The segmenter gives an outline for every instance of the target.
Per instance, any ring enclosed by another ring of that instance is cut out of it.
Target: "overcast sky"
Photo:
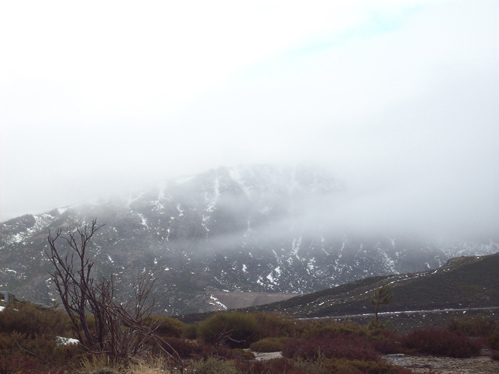
[[[174,176],[196,173],[224,165],[316,162],[331,168],[350,190],[372,198],[355,202],[356,209],[390,203],[393,213],[408,210],[407,225],[417,221],[431,222],[462,215],[461,226],[472,220],[476,226],[498,227],[499,195],[499,1],[364,0],[338,1],[136,1],[2,1],[0,9],[0,220],[28,213],[36,213],[160,181]]]

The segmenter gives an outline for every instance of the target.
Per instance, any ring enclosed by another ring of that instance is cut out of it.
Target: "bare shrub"
[[[88,253],[89,248],[92,238],[102,226],[94,219],[91,223],[68,233],[64,237],[60,229],[54,236],[49,232],[48,239],[49,249],[46,253],[54,269],[51,275],[66,311],[70,319],[75,333],[83,347],[90,353],[104,353],[108,355],[113,363],[129,361],[131,357],[147,353],[150,348],[150,340],[162,342],[157,346],[168,345],[154,331],[151,326],[147,326],[140,320],[149,315],[155,303],[149,299],[153,284],[152,278],[146,276],[139,278],[133,286],[133,296],[127,301],[117,299],[115,291],[113,278],[96,280],[93,276],[92,271],[94,264]],[[180,361],[172,348],[170,351],[163,350],[165,354]],[[89,325],[89,316],[93,317],[92,329]],[[61,239],[64,246],[58,245]]]

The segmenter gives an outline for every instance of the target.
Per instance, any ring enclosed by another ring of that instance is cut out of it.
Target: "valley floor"
[[[427,374],[431,373],[446,374],[495,374],[499,373],[499,361],[494,361],[486,354],[479,357],[467,358],[468,359],[459,358],[424,356],[415,356],[400,354],[382,356],[384,360],[392,364],[410,369],[414,374]],[[256,355],[256,360],[263,361],[282,357],[281,352],[263,353],[252,352]]]
[[[434,357],[428,356],[387,355],[382,358],[393,364],[411,369],[415,373],[421,374],[425,373],[454,374],[495,374],[499,373],[499,362],[493,360],[486,355],[478,357],[463,359],[465,358]]]

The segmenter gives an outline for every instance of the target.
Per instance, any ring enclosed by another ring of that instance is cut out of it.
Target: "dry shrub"
[[[176,351],[180,357],[184,359],[186,358],[190,358],[202,355],[208,348],[202,345],[197,342],[178,338],[172,337],[168,337],[163,339],[168,345],[163,346],[164,349],[173,354],[173,352],[170,352],[172,349]],[[157,353],[160,354],[159,350]]]
[[[220,360],[213,358],[208,358],[207,360],[194,362],[193,367],[197,374],[237,374],[237,370],[234,362],[230,361]]]
[[[184,323],[176,319],[170,317],[158,316],[147,316],[141,320],[145,325],[150,327],[154,329],[156,333],[162,337],[171,337],[180,338],[186,326]]]
[[[103,354],[94,354],[81,357],[79,361],[71,367],[70,373],[79,374],[86,374],[100,372],[113,372],[127,374],[169,374],[175,372],[176,369],[173,363],[163,356],[158,355],[139,357],[135,357],[126,365],[122,363],[113,363],[107,355]]]
[[[257,352],[277,352],[282,350],[283,345],[287,342],[291,340],[291,338],[284,337],[282,338],[265,338],[251,344],[250,347],[251,350]]]
[[[226,346],[216,346],[204,344],[201,342],[172,338],[166,338],[165,340],[177,351],[182,359],[205,360],[209,358],[215,358],[229,360],[242,360],[253,359],[254,355],[250,352],[245,351],[239,348],[232,349]],[[160,354],[162,352],[156,352]]]
[[[37,359],[33,357],[23,356],[17,353],[11,356],[0,356],[0,374],[30,374],[61,373],[64,371],[55,369],[50,370],[40,364]]]
[[[402,337],[395,332],[391,330],[383,330],[379,329],[377,330],[373,330],[367,338],[376,351],[382,354],[387,354],[400,353],[403,351],[401,341]]]
[[[499,332],[496,332],[496,333],[492,335],[487,338],[487,343],[489,347],[495,350],[499,350]]]
[[[324,366],[328,374],[404,374],[411,374],[410,370],[386,363],[382,361],[378,361],[348,360],[344,358],[338,359],[324,359]]]
[[[327,336],[335,336],[340,334],[347,335],[355,335],[361,337],[366,337],[369,333],[369,329],[355,322],[347,321],[342,322],[330,321],[313,321],[308,323],[304,324],[303,328],[301,332],[301,337],[306,339],[314,337],[323,338]]]
[[[243,374],[344,374],[411,374],[410,370],[392,365],[381,361],[348,360],[344,358],[337,359],[335,358],[331,359],[305,360],[291,360],[287,358],[281,358],[268,361],[260,362],[247,362],[237,363],[238,373]]]
[[[255,316],[251,314],[233,312],[228,313],[219,313],[199,323],[198,328],[198,336],[205,342],[217,346],[226,345],[232,348],[247,348],[256,338],[258,329],[258,325]]]
[[[7,306],[2,312],[0,318],[0,355],[2,361],[0,373],[36,373],[50,372],[42,365],[50,365],[52,372],[56,372],[58,367],[64,365],[82,351],[79,345],[57,346],[56,341],[57,336],[70,336],[70,327],[67,315],[54,307],[50,308],[28,302],[15,302]]]
[[[200,358],[205,359],[212,357],[220,359],[231,360],[245,360],[250,358],[248,355],[240,353],[245,351],[239,348],[232,349],[225,346],[213,347],[215,346],[202,346],[205,348],[203,351],[201,356],[197,356]]]
[[[152,356],[154,357],[141,358],[135,359],[134,362],[129,365],[126,370],[126,374],[167,374],[171,373],[172,363],[165,358],[161,356]]]
[[[234,353],[234,358],[238,360],[251,360],[255,359],[255,356],[251,351],[238,348],[234,349],[232,351],[233,355]]]
[[[182,338],[194,340],[195,339],[198,337],[197,334],[198,326],[195,324],[186,324],[184,328],[181,336]]]
[[[331,358],[346,358],[350,360],[379,361],[379,356],[370,343],[363,338],[353,335],[336,335],[338,336],[319,338],[315,337],[307,340],[303,339],[294,339],[283,345],[282,353],[284,357],[291,358],[301,358],[307,360],[315,360],[320,357]]]
[[[104,368],[108,368],[112,366],[110,359],[107,355],[103,354],[87,354],[81,356],[75,363],[71,364],[71,373],[78,374],[85,374],[92,373],[96,371]],[[116,371],[121,368],[116,367]]]
[[[324,373],[320,365],[313,362],[307,362],[301,361],[299,364],[297,361],[293,361],[286,358],[280,358],[267,361],[253,362],[241,362],[235,363],[239,374],[284,374],[282,373],[291,374],[301,374]]]
[[[451,332],[458,332],[468,336],[479,337],[477,336],[486,337],[498,332],[499,326],[495,318],[491,317],[486,317],[480,314],[476,316],[466,316],[463,318],[459,318],[451,317],[447,322],[447,330]]]
[[[253,313],[253,315],[256,320],[258,327],[257,337],[254,337],[260,340],[265,338],[276,337],[294,337],[296,332],[296,326],[295,321],[291,318],[287,316],[271,313],[263,313],[259,312],[257,313]]]
[[[32,336],[15,332],[9,334],[0,334],[0,356],[7,358],[15,355],[35,357],[40,364],[64,364],[69,361],[82,352],[80,345],[67,345],[57,346],[54,336],[42,335],[38,335]]]
[[[441,329],[432,328],[430,329],[421,329],[412,331],[402,339],[402,343],[406,348],[415,350],[420,353],[460,358],[467,358],[478,355],[482,345],[479,340],[472,340],[463,334],[455,332],[451,332]]]
[[[10,304],[2,311],[0,322],[0,332],[8,333],[15,332],[32,336],[47,334],[54,336],[67,334],[70,330],[70,322],[68,316],[64,313],[55,309],[55,307],[50,308],[24,301]]]

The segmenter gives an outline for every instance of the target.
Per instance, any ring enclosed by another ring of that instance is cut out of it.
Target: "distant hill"
[[[499,244],[487,238],[481,241],[458,241],[436,242],[387,234],[371,235],[347,232],[333,232],[327,214],[335,205],[324,203],[333,201],[345,191],[344,185],[326,170],[313,166],[282,167],[273,165],[249,165],[229,168],[223,167],[196,175],[169,180],[129,195],[114,197],[91,203],[59,208],[43,214],[22,216],[0,223],[0,288],[13,292],[18,298],[49,304],[57,295],[47,273],[52,269],[44,255],[49,231],[71,230],[89,223],[94,217],[105,226],[95,235],[90,252],[96,263],[96,274],[107,275],[113,273],[121,291],[126,293],[134,277],[145,270],[155,278],[154,295],[157,301],[157,312],[176,314],[221,310],[227,307],[216,297],[220,292],[233,293],[232,298],[219,296],[232,305],[242,306],[241,301],[252,299],[243,293],[280,294],[314,292],[368,277],[415,272],[439,267],[452,257],[462,255],[481,255],[499,252]],[[262,296],[259,300],[279,300],[271,295],[267,297]]]
[[[276,303],[261,306],[251,309],[269,312],[282,312],[298,318],[329,317],[372,313],[372,307],[370,299],[376,289],[384,283],[389,284],[394,297],[390,303],[382,308],[382,312],[413,311],[420,311],[440,309],[457,309],[499,307],[499,254],[485,256],[453,258],[439,269],[409,274],[372,277],[360,280],[343,285]]]

